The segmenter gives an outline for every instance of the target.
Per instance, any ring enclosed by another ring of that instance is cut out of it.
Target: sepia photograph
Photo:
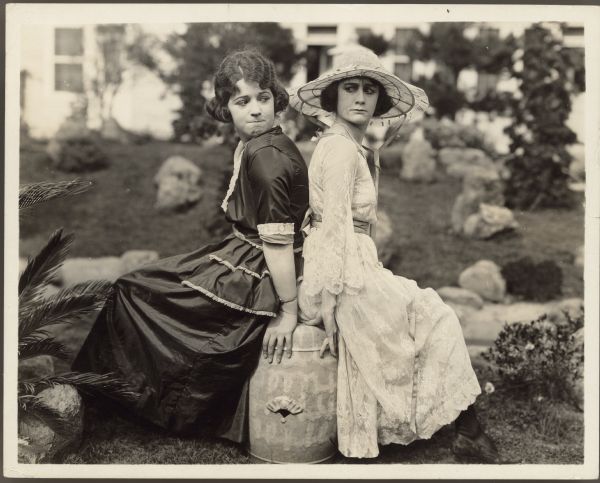
[[[4,476],[18,477],[376,478],[598,478],[598,463],[599,78],[600,10],[596,7],[494,5],[188,4],[14,4],[7,5],[5,147]]]

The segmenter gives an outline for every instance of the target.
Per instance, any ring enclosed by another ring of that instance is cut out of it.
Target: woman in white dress
[[[498,462],[498,454],[494,444],[480,427],[472,405],[481,390],[471,364],[459,321],[453,310],[443,302],[433,288],[420,289],[414,280],[395,275],[379,262],[374,242],[369,235],[369,226],[376,222],[376,192],[361,142],[371,119],[384,122],[425,110],[428,102],[424,91],[402,81],[384,69],[376,55],[367,49],[358,47],[339,54],[334,60],[334,69],[296,90],[290,98],[290,105],[306,115],[331,123],[319,139],[309,166],[310,225],[303,249],[304,278],[297,296],[302,319],[324,321],[329,351],[339,356],[337,398],[338,448],[346,457],[375,458],[379,453],[378,444],[408,444],[417,439],[428,439],[443,426],[456,421],[456,434],[453,445],[455,455],[490,463]]]

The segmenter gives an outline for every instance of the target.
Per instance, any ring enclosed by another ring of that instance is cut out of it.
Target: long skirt
[[[245,439],[247,428],[247,382],[258,361],[263,335],[270,317],[276,313],[278,303],[261,249],[231,235],[222,242],[202,248],[193,252],[164,259],[123,276],[116,281],[111,293],[73,364],[73,370],[101,373],[115,373],[124,379],[140,396],[137,402],[119,401],[138,416],[159,426],[179,433],[212,434],[240,442]]]

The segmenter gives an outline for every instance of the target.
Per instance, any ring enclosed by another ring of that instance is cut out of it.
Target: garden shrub
[[[561,268],[552,260],[545,260],[538,263],[534,262],[530,257],[524,257],[506,264],[501,269],[502,275],[506,281],[507,291],[513,295],[517,295],[529,300],[543,301],[555,298],[562,293],[562,285],[563,277]]]
[[[515,121],[505,129],[511,139],[510,153],[506,163],[511,175],[506,182],[505,195],[508,207],[532,210],[538,207],[570,207],[574,200],[569,188],[569,168],[572,158],[566,147],[578,141],[576,135],[567,125],[572,105],[571,96],[583,88],[575,75],[582,70],[582,62],[570,54],[567,48],[545,28],[536,25],[526,30],[522,48],[515,51],[510,71],[511,76],[519,81],[519,89],[508,102],[509,110]]]
[[[67,139],[60,140],[60,149],[56,166],[59,170],[67,172],[81,172],[92,171],[104,168],[109,165],[109,160],[106,154],[97,141],[90,137],[76,137]]]
[[[515,390],[520,394],[530,396],[545,396],[552,399],[573,402],[577,399],[574,393],[574,382],[582,376],[584,352],[583,354],[583,343],[577,341],[575,333],[583,327],[583,315],[573,320],[566,312],[567,323],[556,325],[547,321],[545,315],[536,320],[526,323],[517,322],[505,326],[496,338],[493,346],[483,353],[484,359],[495,364],[494,369],[499,379],[499,387],[509,390]]]

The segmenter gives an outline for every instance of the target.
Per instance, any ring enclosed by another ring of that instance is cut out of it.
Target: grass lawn
[[[242,447],[228,441],[204,438],[180,438],[114,413],[101,414],[94,411],[87,414],[85,431],[81,446],[65,455],[63,462],[73,464],[250,464],[257,463],[250,458]],[[476,404],[479,416],[490,434],[497,443],[504,458],[512,463],[547,464],[583,464],[583,414],[561,404],[521,400],[494,394],[480,396]],[[380,455],[374,459],[362,459],[346,458],[339,454],[327,464],[458,464],[450,449],[454,432],[450,425],[439,430],[430,440],[417,441],[407,446],[393,445],[381,447]],[[481,384],[485,384],[487,371],[484,364],[474,363]]]
[[[222,146],[202,147],[161,142],[151,142],[137,147],[108,143],[104,146],[112,162],[110,168],[80,177],[93,180],[95,187],[87,193],[66,199],[51,201],[22,216],[20,228],[20,256],[34,255],[55,228],[62,227],[76,235],[70,256],[117,256],[130,249],[157,250],[162,257],[193,250],[212,239],[210,223],[218,213],[223,195],[223,169],[229,169],[231,152]],[[381,182],[380,206],[389,214],[394,226],[396,253],[389,266],[394,272],[415,280],[422,286],[456,285],[459,273],[467,266],[483,258],[492,260],[501,265],[526,255],[538,260],[553,259],[563,269],[563,296],[583,296],[582,270],[573,266],[574,250],[583,243],[584,212],[581,206],[569,211],[551,210],[514,214],[521,226],[517,234],[484,241],[462,239],[449,234],[450,210],[461,188],[459,181],[447,177],[432,185],[402,182],[395,173],[384,173]],[[583,463],[583,415],[563,405],[521,400],[495,393],[481,396],[476,404],[481,418],[508,460],[525,463]],[[178,438],[111,413],[102,414],[88,411],[83,441],[79,448],[66,455],[65,463],[178,463],[185,464],[222,463],[252,463],[241,447],[229,443],[201,438]],[[203,169],[204,195],[201,201],[187,212],[175,214],[159,213],[153,208],[156,194],[153,178],[164,160],[174,154],[185,156]],[[443,428],[431,440],[416,442],[406,447],[395,445],[382,448],[381,455],[374,460],[351,460],[338,455],[333,463],[456,463],[450,451],[452,428]],[[22,149],[20,163],[20,182],[73,179],[77,176],[54,171],[44,152],[45,144],[31,141]],[[61,329],[57,337],[75,352],[91,326],[92,320],[88,319],[75,326]],[[482,386],[490,378],[484,362],[476,359],[474,365]],[[56,365],[58,371],[69,367],[64,362]]]
[[[110,168],[81,176],[94,182],[94,187],[86,193],[66,199],[50,201],[22,219],[20,228],[21,256],[32,256],[45,242],[52,231],[61,226],[76,235],[70,255],[95,257],[113,255],[118,256],[128,249],[154,249],[163,257],[192,250],[213,239],[209,225],[214,218],[219,216],[219,206],[223,196],[222,173],[230,164],[230,151],[222,146],[202,147],[161,142],[152,142],[138,147],[108,143],[104,146],[112,162]],[[565,297],[583,295],[583,282],[580,269],[573,266],[574,252],[584,239],[584,211],[582,205],[572,210],[543,210],[532,213],[516,212],[515,216],[522,228],[515,234],[486,241],[461,239],[449,233],[450,212],[455,199],[461,189],[460,181],[450,178],[428,185],[401,181],[395,173],[387,172],[382,175],[379,206],[389,214],[394,226],[396,253],[389,267],[396,273],[417,281],[420,286],[438,288],[445,285],[456,285],[459,273],[469,265],[483,258],[492,260],[501,265],[527,255],[537,260],[550,259],[559,264],[563,271],[563,293]],[[159,213],[153,207],[156,195],[153,178],[164,159],[173,154],[185,156],[204,170],[204,195],[200,202],[185,213]],[[33,142],[21,152],[20,182],[73,179],[75,175],[54,171],[44,152],[45,144]]]

